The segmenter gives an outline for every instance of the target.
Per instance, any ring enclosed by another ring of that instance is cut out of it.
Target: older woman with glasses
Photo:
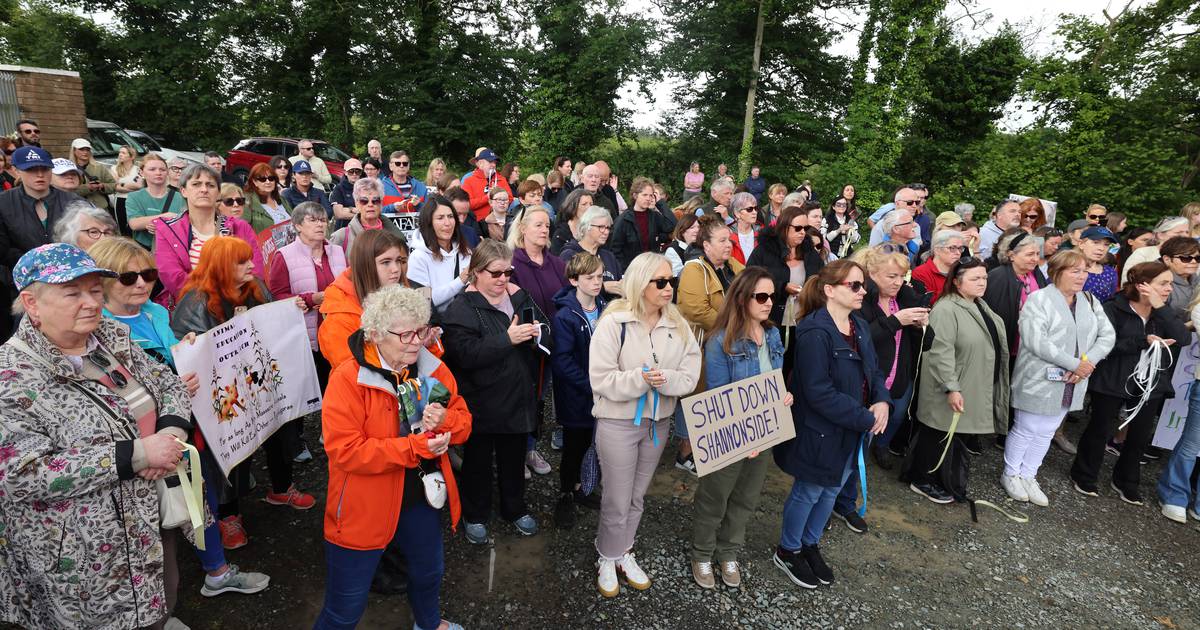
[[[381,229],[395,233],[403,238],[403,234],[393,221],[382,219],[382,213],[384,194],[384,186],[380,180],[375,178],[362,178],[354,183],[355,214],[346,227],[339,229],[330,236],[330,242],[343,248],[347,256],[351,256],[355,240],[365,231]]]
[[[97,208],[85,201],[79,200],[67,204],[63,217],[54,226],[54,241],[75,245],[86,252],[102,238],[116,235],[119,231],[116,223],[108,212]]]
[[[598,256],[603,264],[603,291],[606,299],[612,299],[620,296],[620,281],[623,277],[621,267],[615,255],[605,247],[612,231],[613,221],[609,212],[602,207],[594,206],[588,208],[578,220],[578,239],[570,242],[563,247],[561,255],[564,265],[577,254],[585,252]]]
[[[916,267],[912,272],[912,279],[921,282],[926,291],[932,293],[930,306],[938,300],[943,292],[947,277],[951,269],[961,256],[966,255],[965,239],[962,233],[953,229],[943,229],[934,232],[931,245],[931,254],[926,262]]]

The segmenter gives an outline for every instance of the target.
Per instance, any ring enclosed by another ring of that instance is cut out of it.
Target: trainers
[[[311,461],[313,458],[312,454],[308,447],[306,443],[302,442],[302,449],[300,453],[295,456],[293,461],[296,463],[305,463]]]
[[[716,585],[712,562],[708,561],[697,561],[693,560],[691,563],[692,575],[695,581],[701,588],[708,589],[714,589]]]
[[[536,449],[527,452],[526,461],[526,466],[534,472],[539,475],[549,474],[552,470],[550,465]]]
[[[1020,502],[1028,502],[1030,498],[1020,477],[1013,475],[1002,475],[1001,480],[1001,485],[1009,496],[1014,500]]]
[[[293,483],[285,493],[279,494],[268,491],[263,501],[273,505],[289,506],[298,510],[307,510],[311,508],[315,505],[315,498],[310,494],[300,492]]]
[[[1140,506],[1145,504],[1144,503],[1140,494],[1136,489],[1125,490],[1120,487],[1114,481],[1109,483],[1113,489],[1117,491],[1120,499],[1128,504]]]
[[[1094,483],[1084,483],[1073,479],[1073,486],[1076,491],[1084,496],[1099,497],[1098,488]]]
[[[469,543],[476,545],[484,545],[488,543],[489,536],[486,524],[478,524],[466,522],[464,530],[465,536]]]
[[[831,568],[826,564],[821,555],[817,545],[803,547],[800,554],[804,560],[808,563],[811,568],[813,573],[822,584],[829,585],[834,581],[834,574]]]
[[[441,619],[437,630],[440,630],[442,623],[446,624],[445,630],[464,630],[464,627],[460,624],[443,619]],[[414,630],[423,630],[414,623]]]
[[[696,467],[694,461],[694,457],[692,453],[690,453],[682,459],[677,456],[675,462],[675,467],[688,473],[694,476],[697,475]]]
[[[948,504],[954,501],[953,497],[937,486],[932,484],[922,484],[910,483],[910,490],[918,494],[923,496],[932,502],[939,504]]]
[[[722,581],[727,587],[734,588],[739,588],[741,584],[741,580],[740,567],[738,561],[726,561],[720,563]]]
[[[1001,435],[997,434],[993,443],[994,448],[1002,451],[1005,449],[1006,441],[1006,435]]]
[[[981,455],[983,450],[980,439],[978,435],[964,435],[962,438],[962,443],[967,452],[973,455]]]
[[[552,432],[551,441],[551,448],[557,451],[561,451],[563,447],[563,430],[560,426]]]
[[[532,479],[532,473],[528,465],[524,465],[524,477],[526,481],[528,481]]]
[[[1115,456],[1120,456],[1123,444],[1110,439],[1106,444],[1105,449],[1105,453]]]
[[[1049,505],[1048,497],[1045,495],[1035,477],[1019,478],[1026,492],[1029,501],[1037,506],[1046,507]]]
[[[861,534],[866,533],[868,529],[868,525],[864,518],[856,511],[852,511],[846,514],[837,514],[837,516],[843,520],[851,531]]]
[[[218,524],[221,536],[223,549],[232,550],[246,546],[248,543],[248,538],[243,525],[241,515],[232,515],[220,520]]]
[[[624,577],[629,586],[637,590],[645,590],[650,588],[652,582],[636,562],[632,552],[627,552],[621,559],[617,561],[617,569]]]
[[[1188,510],[1188,515],[1191,519],[1195,520],[1200,521],[1200,513],[1190,507]]]
[[[575,503],[594,510],[599,510],[601,506],[601,496],[598,490],[594,489],[591,494],[585,494],[580,490],[575,490],[571,493]]]
[[[1170,520],[1183,524],[1187,524],[1187,511],[1184,507],[1162,504],[1161,507],[1161,513]]]
[[[212,597],[228,592],[234,592],[244,594],[254,594],[266,589],[269,585],[270,578],[266,574],[251,572],[241,572],[237,566],[229,563],[227,572],[219,576],[206,575],[204,579],[201,594],[206,597]]]
[[[1077,447],[1071,443],[1064,433],[1060,432],[1056,432],[1052,439],[1052,443],[1063,452],[1070,455],[1077,455]]]
[[[536,520],[531,515],[526,514],[513,521],[513,524],[520,533],[525,536],[530,536],[535,535],[538,531],[538,525]]]
[[[615,561],[611,560],[600,559],[597,563],[598,571],[597,583],[600,593],[605,597],[609,598],[616,597],[619,593],[620,589],[616,571]]]
[[[773,556],[773,563],[783,571],[794,584],[806,589],[814,589],[818,587],[819,581],[806,560],[797,552],[788,551],[778,548]]]
[[[1150,446],[1145,451],[1142,457],[1147,460],[1152,461],[1156,461],[1162,458],[1162,451],[1158,447]]]
[[[887,446],[887,452],[895,457],[904,458],[907,454],[907,449],[894,440]]]
[[[563,529],[568,529],[574,526],[576,519],[574,504],[575,502],[571,493],[563,493],[560,497],[556,504],[554,514],[554,522],[557,527]]]

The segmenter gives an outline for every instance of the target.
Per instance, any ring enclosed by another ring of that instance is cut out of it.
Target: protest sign
[[[404,235],[410,246],[415,243],[422,242],[418,224],[419,212],[410,211],[408,212],[384,212],[382,215],[383,219],[391,221]]]
[[[196,372],[202,385],[191,400],[193,414],[208,446],[225,474],[248,457],[281,426],[289,421],[320,409],[321,395],[304,319],[294,300],[289,299],[252,308],[198,336],[193,344],[181,343],[171,348],[180,374]]]
[[[1182,434],[1188,411],[1191,390],[1195,382],[1195,372],[1200,359],[1200,345],[1195,334],[1191,334],[1190,344],[1184,348],[1172,374],[1172,385],[1176,397],[1167,400],[1160,415],[1152,442],[1152,446],[1172,450]]]
[[[290,220],[273,226],[264,230],[258,234],[258,241],[262,252],[264,263],[269,260],[271,255],[279,249],[291,243],[297,237],[295,228]]]
[[[686,398],[682,401],[689,438],[691,442],[698,475],[703,476],[747,457],[754,451],[762,452],[774,445],[795,437],[795,431],[790,408],[782,404],[787,392],[781,370],[774,370],[761,375],[745,379]]]

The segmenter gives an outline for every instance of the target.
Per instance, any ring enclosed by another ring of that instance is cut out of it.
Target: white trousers
[[[1006,439],[1004,453],[1005,475],[1029,478],[1035,477],[1051,444],[1052,439],[1065,416],[1067,411],[1065,407],[1061,412],[1050,415],[1036,414],[1020,410],[1014,410],[1015,422]]]

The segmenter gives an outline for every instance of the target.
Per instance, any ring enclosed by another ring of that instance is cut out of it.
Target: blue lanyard
[[[862,499],[862,506],[857,510],[860,517],[864,517],[867,509],[867,487],[866,470],[864,453],[868,434],[864,432],[861,436],[857,456],[857,462]]]
[[[648,423],[653,445],[657,448],[658,444],[657,433],[654,427],[654,422],[657,418],[657,413],[660,399],[660,395],[657,389],[652,389],[653,394],[652,413],[652,420]],[[641,426],[643,414],[650,392],[646,392],[638,400],[633,421],[634,426]],[[643,372],[649,371],[649,366],[643,366]]]

